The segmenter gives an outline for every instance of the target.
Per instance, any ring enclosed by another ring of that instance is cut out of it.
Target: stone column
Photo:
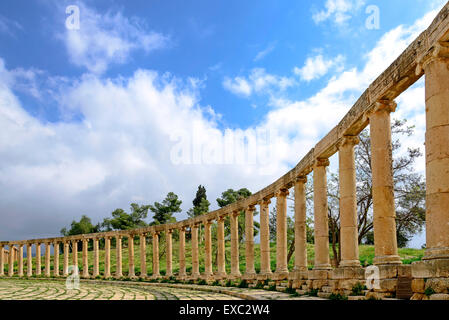
[[[340,199],[339,203],[340,207],[340,234],[341,256],[340,267],[356,267],[360,266],[359,256],[358,239],[357,203],[356,194],[356,174],[355,161],[354,146],[360,142],[358,136],[345,136],[338,145],[339,153],[339,185]]]
[[[129,236],[128,234],[128,256],[129,268],[128,275],[130,278],[134,278],[135,276],[135,271],[134,252],[134,235],[130,234]]]
[[[78,268],[78,241],[80,240],[73,240],[72,243],[72,264],[77,270]]]
[[[192,277],[197,279],[200,275],[199,270],[199,264],[198,243],[198,231],[199,225],[195,224],[191,226],[191,231],[192,259]]]
[[[289,193],[288,189],[280,189],[275,195],[277,199],[276,204],[276,214],[277,212],[276,221],[276,273],[277,277],[276,278],[280,280],[284,278],[288,277],[287,256],[287,200],[286,198]]]
[[[375,253],[374,264],[378,265],[391,264],[400,264],[401,261],[398,255],[396,233],[395,213],[394,190],[392,167],[392,154],[390,112],[395,111],[396,103],[389,101],[376,102],[376,109],[369,115],[371,146],[372,187],[373,199],[373,219],[374,239]]]
[[[23,277],[24,273],[23,272],[23,244],[19,244],[18,255],[18,275],[19,277]]]
[[[36,254],[35,258],[36,264],[36,275],[41,275],[41,245],[40,243],[36,243]]]
[[[53,272],[54,276],[58,277],[60,275],[59,272],[59,242],[54,242],[53,245],[54,251],[53,260],[54,268]]]
[[[5,272],[4,274],[4,247],[1,243],[0,246],[0,276],[4,276]]]
[[[253,216],[255,209],[255,205],[250,205],[245,211],[245,248],[246,268],[245,275],[247,278],[251,278],[255,276],[254,257],[254,227]]]
[[[179,231],[179,277],[182,278],[186,277],[186,270],[185,251],[185,227],[181,227]]]
[[[152,233],[153,247],[153,273],[152,277],[155,278],[156,278],[160,277],[159,260],[159,232],[154,232]]]
[[[232,212],[230,218],[231,216],[231,276],[237,278],[241,276],[241,274],[239,268],[239,246],[238,223],[238,218],[241,212],[237,210]]]
[[[32,245],[31,243],[27,243],[27,276],[30,277],[33,275],[32,266]]]
[[[261,266],[260,275],[271,275],[271,270],[270,251],[269,224],[269,205],[272,201],[269,199],[264,199],[259,203],[260,209],[260,260]]]
[[[116,278],[120,278],[123,276],[122,271],[122,237],[121,235],[117,235],[116,238],[116,272],[115,276]]]
[[[64,249],[63,258],[63,275],[64,277],[68,276],[68,272],[69,256],[69,241],[64,241],[63,244],[63,251]]]
[[[211,231],[211,227],[212,221],[208,220],[204,222],[205,230],[205,278],[209,278],[213,276],[212,265],[212,246]]]
[[[225,217],[224,216],[220,216],[217,220],[217,250],[218,248],[217,257],[217,274],[216,274],[218,278],[223,278],[226,276],[225,259],[225,247],[224,226],[224,221]]]
[[[97,238],[93,238],[93,278],[95,278],[99,276],[99,239]]]
[[[449,259],[449,152],[449,48],[447,43],[439,43],[435,48],[433,54],[423,62],[423,68],[425,72],[426,126],[425,146],[426,148],[426,251],[423,260],[436,259]]]
[[[314,202],[314,225],[315,255],[315,262],[314,269],[321,270],[331,269],[329,254],[329,238],[328,215],[327,186],[326,167],[329,166],[329,159],[317,159],[314,165],[313,172]]]
[[[50,265],[51,259],[50,244],[51,243],[47,242],[45,244],[45,275],[46,277],[50,277],[51,275]]]
[[[111,241],[111,237],[109,236],[105,236],[105,267],[104,276],[106,279],[111,277],[111,264],[110,257]]]
[[[172,229],[168,229],[167,231],[166,229],[166,275],[167,277],[171,277],[173,275],[172,268],[172,234],[173,230]]]
[[[307,176],[301,176],[296,178],[294,188],[294,193],[295,199],[294,198],[295,217],[295,259],[294,272],[302,272],[307,271],[307,238],[306,215],[306,198],[305,185],[307,181]]]
[[[8,276],[11,277],[14,275],[14,246],[11,244],[9,244],[9,254],[8,259],[9,257],[8,266]]]
[[[89,239],[84,239],[82,240],[83,248],[82,256],[83,262],[83,276],[84,278],[88,278],[89,276],[89,271],[88,266],[89,268],[88,259],[88,243]]]
[[[145,234],[141,234],[140,237],[140,277],[144,278],[147,277],[146,257],[146,238]]]

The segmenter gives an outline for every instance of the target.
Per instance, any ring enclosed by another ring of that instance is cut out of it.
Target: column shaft
[[[173,275],[172,268],[172,234],[173,230],[169,229],[171,230],[166,230],[166,275],[167,277],[171,277]]]
[[[122,271],[122,236],[116,236],[116,272],[115,276],[116,278],[120,278],[123,276]]]
[[[328,159],[318,159],[315,164],[313,171],[314,202],[314,220],[315,260],[314,269],[331,269],[329,254],[329,237],[328,214],[327,189],[327,185],[326,168],[329,164]]]
[[[35,258],[36,264],[36,275],[41,275],[41,245],[40,243],[36,243],[36,254]]]
[[[217,257],[217,276],[222,277],[226,276],[225,259],[225,248],[224,227],[224,217],[222,216],[218,218],[217,223],[217,250],[218,248]]]
[[[30,277],[33,275],[32,264],[32,245],[31,243],[27,243],[27,276]]]
[[[449,48],[443,44],[439,44],[438,48],[439,52],[432,57],[424,66],[425,74],[426,124],[425,146],[426,150],[426,252],[423,259],[436,259],[440,258],[449,259],[449,232],[448,232],[449,220],[449,125]]]
[[[246,269],[245,273],[247,276],[251,276],[255,275],[254,258],[254,227],[253,216],[255,209],[254,205],[248,207],[245,211],[245,247]]]
[[[147,276],[146,257],[146,238],[145,234],[141,234],[140,237],[140,277],[142,277],[142,278]]]
[[[185,251],[185,227],[181,227],[179,231],[179,276],[183,279],[186,275],[186,270]]]
[[[191,229],[191,233],[192,257],[192,277],[197,278],[200,276],[199,269],[199,264],[198,243],[198,230],[199,226],[197,225],[192,225]]]
[[[78,266],[78,240],[74,240],[76,241],[72,241],[72,264],[78,272],[79,271]]]
[[[295,182],[294,188],[294,192],[295,200],[294,198],[295,218],[295,265],[294,270],[299,272],[303,271],[307,271],[307,237],[306,214],[306,198],[305,185],[307,181],[307,177],[298,177]]]
[[[12,277],[14,274],[14,247],[11,243],[9,246],[8,267],[8,276]]]
[[[271,203],[270,199],[265,199],[260,202],[260,259],[261,268],[260,273],[267,275],[271,274],[270,249],[270,242],[269,219],[269,204]]]
[[[205,221],[204,225],[205,227],[205,277],[209,277],[213,275],[212,268],[212,249],[211,228],[211,221]]]
[[[391,135],[390,112],[394,111],[396,104],[393,102],[385,101],[377,103],[376,108],[369,116],[371,145],[372,188],[373,198],[373,222],[375,253],[374,264],[378,265],[387,264],[400,264],[401,261],[398,255],[396,233],[394,190],[392,164],[392,152]]]
[[[239,268],[239,246],[238,223],[238,218],[240,214],[240,211],[234,211],[231,215],[231,276],[236,277],[240,277],[241,275]]]
[[[4,247],[1,243],[0,245],[0,276],[4,276],[5,272],[4,274],[4,263],[5,265],[4,258]]]
[[[159,260],[159,234],[158,232],[154,232],[152,235],[153,245],[153,277],[155,278],[160,277]]]
[[[358,137],[352,136],[345,136],[339,146],[339,166],[340,216],[340,234],[341,256],[340,266],[347,267],[360,266],[359,258],[358,239],[357,209],[356,188],[356,173],[354,147],[359,141]]]
[[[93,277],[95,278],[99,276],[99,240],[98,238],[94,238],[93,241]]]
[[[105,267],[104,276],[106,279],[111,277],[111,261],[110,256],[111,256],[110,252],[111,246],[111,238],[110,236],[106,236],[105,239]]]
[[[128,238],[128,257],[129,267],[128,276],[131,277],[135,277],[135,270],[134,251],[134,237],[133,235],[129,235]]]
[[[59,242],[54,242],[53,245],[54,249],[53,262],[54,268],[53,272],[54,276],[59,276]]]
[[[282,189],[276,193],[277,202],[276,203],[276,243],[276,274],[282,277],[288,275],[287,260],[287,203],[286,198],[289,193],[287,189]]]
[[[64,241],[63,246],[63,251],[64,249],[63,256],[63,276],[68,276],[69,255],[69,241]]]
[[[23,244],[21,244],[19,245],[18,254],[18,275],[19,277],[23,277],[24,273],[23,272]]]

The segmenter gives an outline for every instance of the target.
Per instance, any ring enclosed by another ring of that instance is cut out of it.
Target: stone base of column
[[[422,257],[423,260],[442,259],[449,259],[449,247],[444,247],[440,248],[429,248],[425,250],[425,254],[423,258]]]
[[[275,271],[272,276],[272,280],[279,281],[283,280],[287,280],[289,275],[289,272],[287,271]]]
[[[159,274],[154,274],[149,277],[151,279],[160,279],[161,277],[161,275]]]
[[[373,261],[374,265],[398,265],[402,264],[401,258],[397,255],[390,255],[386,256],[376,256]]]
[[[243,276],[239,273],[231,273],[227,278],[231,280],[235,280],[243,278],[241,277]]]
[[[121,275],[114,275],[114,278],[119,279],[123,277],[123,274],[119,274]]]
[[[360,261],[358,260],[342,260],[339,265],[339,267],[360,267]]]
[[[227,274],[225,272],[219,273],[218,272],[214,274],[214,280],[220,281],[219,280],[227,279]]]
[[[259,281],[262,281],[272,279],[273,275],[273,273],[271,272],[267,272],[263,273],[260,273],[256,275],[256,279]]]
[[[411,300],[449,300],[449,259],[434,259],[432,260],[425,260],[412,263],[411,270],[413,279],[412,282],[412,287],[413,295]]]
[[[307,280],[308,278],[308,272],[307,268],[302,269],[304,270],[294,270],[288,274],[288,280]]]
[[[215,280],[215,278],[213,274],[214,273],[208,273],[210,274],[204,274],[200,275],[200,277],[199,278],[206,281],[211,281]]]
[[[341,266],[337,268],[332,269],[330,275],[330,279],[334,280],[338,280],[353,279],[365,280],[365,271],[361,266],[351,267],[353,266],[349,266],[343,267]]]
[[[258,275],[254,272],[255,273],[245,273],[242,275],[242,279],[245,280],[255,280],[257,276]]]

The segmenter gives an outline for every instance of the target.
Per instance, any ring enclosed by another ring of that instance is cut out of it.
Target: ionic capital
[[[221,223],[225,221],[226,217],[226,215],[221,215],[217,217],[217,222],[220,222]]]
[[[259,203],[261,205],[266,205],[268,206],[271,202],[271,198],[266,198],[262,199]]]
[[[386,112],[390,113],[395,112],[397,105],[398,104],[394,101],[392,100],[388,100],[384,99],[386,100],[380,100],[376,101],[374,109],[373,108],[372,113],[377,112]],[[367,116],[369,117],[369,116],[371,113]]]
[[[231,214],[231,216],[236,217],[238,217],[240,214],[240,210],[234,210]]]
[[[307,176],[299,176],[295,178],[295,182],[301,183],[303,184],[307,183]]]
[[[347,146],[353,146],[357,145],[360,141],[359,137],[357,136],[352,136],[346,135],[348,136],[343,136],[337,144],[337,148],[339,151],[342,147]]]
[[[330,165],[329,159],[325,158],[317,158],[314,163],[314,167],[325,167],[329,166],[329,163]]]
[[[432,62],[436,60],[442,60],[449,63],[449,43],[441,41],[435,44],[433,48],[417,59],[416,75],[420,75],[424,70],[424,73],[428,65]]]
[[[256,210],[255,205],[254,203],[253,205],[249,205],[247,209],[245,210],[253,212]]]
[[[285,197],[289,195],[289,190],[284,188],[283,188],[279,190],[275,193],[276,198],[277,197]]]

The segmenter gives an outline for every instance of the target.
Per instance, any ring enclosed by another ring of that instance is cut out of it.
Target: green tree
[[[86,215],[82,215],[81,219],[77,222],[78,221],[73,220],[70,226],[70,229],[65,228],[65,227],[60,230],[60,233],[64,236],[70,236],[82,234],[86,234],[100,232],[101,230],[101,226],[99,223],[95,225],[93,225],[91,219]],[[82,248],[82,242],[78,243],[78,249],[81,250]],[[69,248],[71,251],[71,242],[69,242]]]
[[[196,195],[192,202],[193,204],[193,208],[189,209],[187,212],[188,216],[191,218],[208,213],[209,211],[210,202],[207,199],[206,190],[204,186],[200,185],[199,185],[197,190]]]
[[[154,202],[154,205],[150,205],[149,208],[154,214],[153,218],[153,222],[150,223],[150,225],[156,225],[174,222],[177,220],[173,215],[174,213],[178,213],[182,211],[181,207],[182,201],[178,199],[178,197],[174,192],[169,192],[166,197],[161,203],[157,202]]]
[[[122,209],[118,208],[112,212],[112,218],[105,218],[102,225],[105,231],[118,230],[125,230],[148,226],[144,219],[146,219],[150,205],[144,205],[140,206],[135,203],[130,204],[131,209],[131,213],[127,213]]]

